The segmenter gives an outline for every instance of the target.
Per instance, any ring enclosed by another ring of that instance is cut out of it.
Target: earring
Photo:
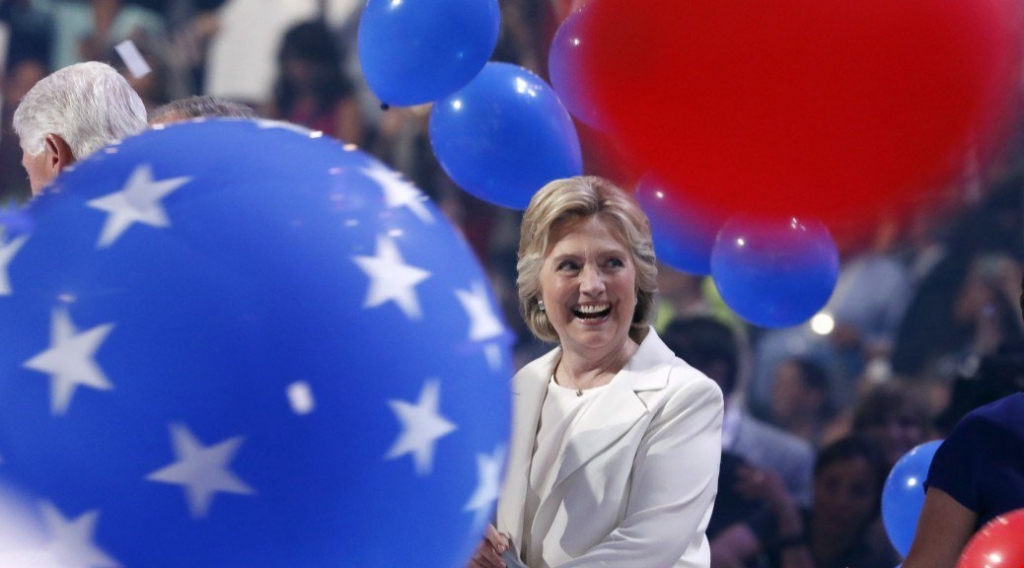
[[[543,300],[538,300],[538,308],[541,312],[545,312],[545,305]]]

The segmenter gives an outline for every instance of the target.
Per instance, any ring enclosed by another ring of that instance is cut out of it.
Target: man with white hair
[[[86,157],[105,145],[140,132],[147,128],[146,108],[140,98],[124,78],[108,65],[97,62],[86,62],[67,66],[42,79],[25,95],[14,114],[13,125],[19,138],[23,154],[22,164],[28,173],[33,196],[37,195],[66,167]]]

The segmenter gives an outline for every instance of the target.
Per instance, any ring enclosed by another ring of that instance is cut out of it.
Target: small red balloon
[[[957,564],[957,568],[1018,568],[1024,565],[1024,509],[1020,509],[998,517],[989,522],[970,539]]]
[[[613,133],[637,160],[675,186],[686,187],[690,197],[729,212],[817,217],[831,226],[870,219],[881,209],[904,206],[948,179],[968,152],[969,145],[990,136],[1005,116],[1021,70],[1021,3],[1017,0],[925,0],[824,2],[820,0],[590,0],[586,39],[591,47],[581,65],[600,111]]]

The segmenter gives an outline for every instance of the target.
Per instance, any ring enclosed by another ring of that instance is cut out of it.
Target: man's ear
[[[62,137],[56,134],[48,134],[45,138],[45,150],[47,158],[47,164],[53,172],[55,176],[68,166],[74,163],[75,159],[69,145]]]

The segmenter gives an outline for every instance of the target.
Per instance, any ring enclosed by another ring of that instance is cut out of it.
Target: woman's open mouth
[[[577,306],[571,310],[575,317],[584,320],[595,320],[603,318],[611,314],[611,305],[607,303],[603,303],[601,304],[593,304]]]

